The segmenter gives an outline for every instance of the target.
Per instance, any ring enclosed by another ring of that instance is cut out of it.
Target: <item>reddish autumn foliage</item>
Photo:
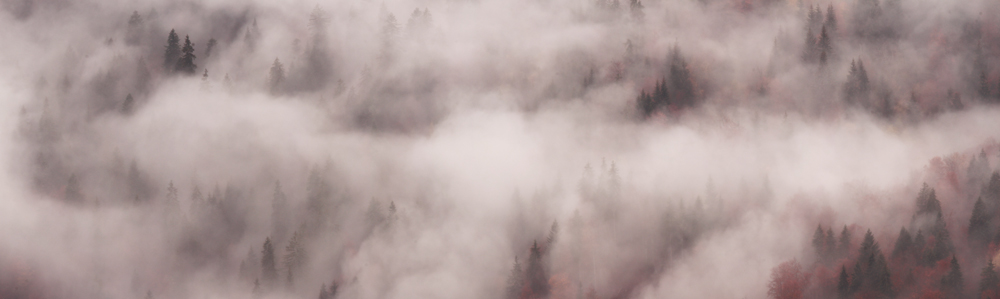
[[[797,261],[793,260],[781,264],[772,270],[768,294],[771,297],[777,299],[794,299],[803,298],[804,291],[809,283],[810,277],[802,271],[801,265]]]

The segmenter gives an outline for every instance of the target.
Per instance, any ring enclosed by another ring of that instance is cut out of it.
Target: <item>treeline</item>
[[[891,247],[881,247],[871,229],[867,230],[859,246],[854,246],[851,227],[844,225],[838,236],[831,227],[817,226],[812,238],[812,264],[805,268],[795,259],[773,269],[768,294],[773,298],[1000,298],[1000,279],[994,264],[996,248],[1000,248],[1000,172],[991,170],[988,156],[984,151],[977,155],[973,155],[963,173],[966,180],[950,178],[952,186],[958,188],[960,197],[951,199],[950,207],[961,208],[962,194],[975,199],[969,218],[961,223],[946,223],[944,207],[934,188],[924,183],[914,203],[914,212],[908,225],[900,228]],[[957,243],[952,235],[956,230],[962,233]],[[978,273],[973,277],[967,277],[969,272]],[[963,272],[963,267],[975,270]],[[944,171],[953,173],[954,169]]]

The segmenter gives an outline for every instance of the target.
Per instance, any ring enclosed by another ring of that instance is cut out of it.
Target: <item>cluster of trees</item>
[[[820,63],[820,65],[826,65],[830,55],[833,55],[833,46],[831,36],[837,29],[837,20],[832,4],[827,9],[826,17],[824,18],[822,10],[818,7],[810,6],[809,11],[806,29],[806,36],[802,60],[809,63]]]
[[[941,201],[934,188],[925,183],[915,199],[915,210],[909,225],[900,229],[891,251],[884,252],[869,228],[858,248],[852,248],[850,229],[846,225],[837,238],[832,228],[817,227],[813,235],[812,242],[816,264],[806,271],[795,261],[786,262],[773,269],[769,295],[773,298],[883,298],[921,296],[932,298],[1000,298],[1000,281],[993,262],[996,247],[1000,242],[1000,172],[991,172],[987,154],[983,151],[971,157],[967,170],[967,183],[960,188],[976,188],[981,185],[966,226],[959,225],[967,234],[960,244],[955,244],[945,219]],[[978,264],[979,276],[970,281],[961,267]],[[834,276],[827,275],[830,268],[838,270]],[[970,288],[970,282],[979,284],[977,288]]]
[[[645,119],[659,112],[664,112],[678,109],[694,107],[699,103],[700,98],[698,94],[693,76],[687,62],[681,53],[679,48],[675,46],[672,50],[668,60],[667,69],[667,76],[658,80],[652,93],[641,91],[636,101],[638,110]]]
[[[549,274],[547,258],[550,256],[551,249],[558,237],[558,223],[554,222],[547,238],[542,247],[535,241],[530,249],[529,257],[527,265],[527,269],[522,269],[519,259],[515,256],[514,264],[510,274],[507,280],[507,285],[505,298],[512,299],[527,299],[546,298],[550,295],[551,287],[549,283]]]
[[[197,66],[194,61],[196,57],[194,53],[194,45],[190,40],[189,36],[185,36],[185,41],[182,48],[179,44],[179,38],[175,30],[171,30],[168,36],[164,57],[164,70],[175,72],[180,74],[193,75],[197,72]]]

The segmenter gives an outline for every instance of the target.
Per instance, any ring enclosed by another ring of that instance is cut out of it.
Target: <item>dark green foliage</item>
[[[652,94],[642,91],[637,99],[637,106],[643,117],[648,117],[660,110],[664,109],[668,109],[671,104],[670,102],[670,98],[666,79],[664,78],[657,82]]]
[[[831,32],[833,32],[837,30],[838,23],[833,6],[830,4],[827,9],[826,18],[825,22],[824,23],[824,27],[828,28]]]
[[[134,108],[134,99],[132,95],[133,94],[128,94],[122,105],[121,110],[122,114],[131,114]]]
[[[268,85],[269,91],[273,94],[279,94],[283,89],[285,78],[285,73],[283,65],[280,61],[276,58],[270,69],[268,79]]]
[[[982,270],[980,279],[979,290],[981,299],[983,294],[991,291],[995,293],[1000,289],[1000,278],[994,268],[994,264],[990,258],[987,265]]]
[[[670,88],[672,92],[670,95],[671,104],[678,106],[680,108],[696,106],[696,93],[693,78],[687,63],[685,59],[680,52],[679,48],[675,46],[671,51],[669,64]]]
[[[179,37],[174,30],[171,30],[168,36],[166,48],[164,56],[164,62],[163,66],[165,71],[170,71],[174,69],[182,53],[179,43],[180,42]]]
[[[175,69],[178,72],[189,75],[194,75],[196,72],[197,66],[194,62],[196,57],[194,54],[194,47],[187,35],[185,39],[185,44],[181,50],[183,54],[181,56],[177,61]]]
[[[840,235],[838,244],[837,248],[838,256],[843,256],[847,254],[850,249],[851,241],[851,234],[846,225],[845,225],[842,230]]]
[[[947,298],[962,298],[962,294],[964,289],[964,281],[960,267],[956,257],[953,256],[950,265],[949,271],[941,278],[941,290],[945,293]]]
[[[511,299],[515,299],[519,298],[522,290],[524,286],[524,274],[520,264],[516,256],[513,268],[509,276],[507,281],[506,298]]]
[[[888,296],[892,295],[893,291],[887,262],[872,234],[869,229],[866,234],[859,250],[858,260],[855,264],[853,278],[851,282],[851,292],[872,292]]]
[[[273,286],[277,279],[278,274],[277,273],[275,255],[273,245],[269,236],[265,241],[263,246],[262,253],[262,259],[261,263],[262,273],[261,275],[264,281],[267,285]]]
[[[991,215],[989,215],[984,202],[981,197],[975,202],[969,222],[969,226],[968,229],[970,241],[978,247],[983,248],[989,241],[991,236],[989,224],[991,221]]]
[[[892,258],[901,258],[911,253],[914,247],[912,238],[909,232],[904,228],[902,228],[898,237],[895,244],[892,254]]]
[[[867,72],[862,61],[860,60],[852,60],[847,80],[844,86],[844,97],[846,102],[850,104],[858,104],[866,102],[871,90],[870,83]]]
[[[840,298],[847,298],[851,291],[851,287],[849,282],[849,278],[846,270],[846,266],[842,266],[842,268],[838,278],[837,293]]]
[[[541,248],[538,245],[536,241],[532,246],[527,269],[526,276],[528,289],[535,298],[546,298],[550,291],[550,287],[548,283],[548,276],[543,265]]]
[[[210,39],[207,43],[205,52],[205,56],[206,58],[210,57],[214,48],[217,44],[217,43],[216,39],[212,38],[210,38]]]
[[[814,233],[812,241],[812,245],[816,254],[817,258],[821,259],[825,256],[826,252],[825,248],[826,236],[824,230],[818,225]]]

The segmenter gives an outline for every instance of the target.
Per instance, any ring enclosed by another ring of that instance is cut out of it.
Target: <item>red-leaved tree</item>
[[[810,277],[802,271],[801,265],[795,260],[791,260],[783,263],[772,269],[771,277],[768,294],[771,298],[780,299],[797,299],[802,298],[805,290],[809,282]]]

